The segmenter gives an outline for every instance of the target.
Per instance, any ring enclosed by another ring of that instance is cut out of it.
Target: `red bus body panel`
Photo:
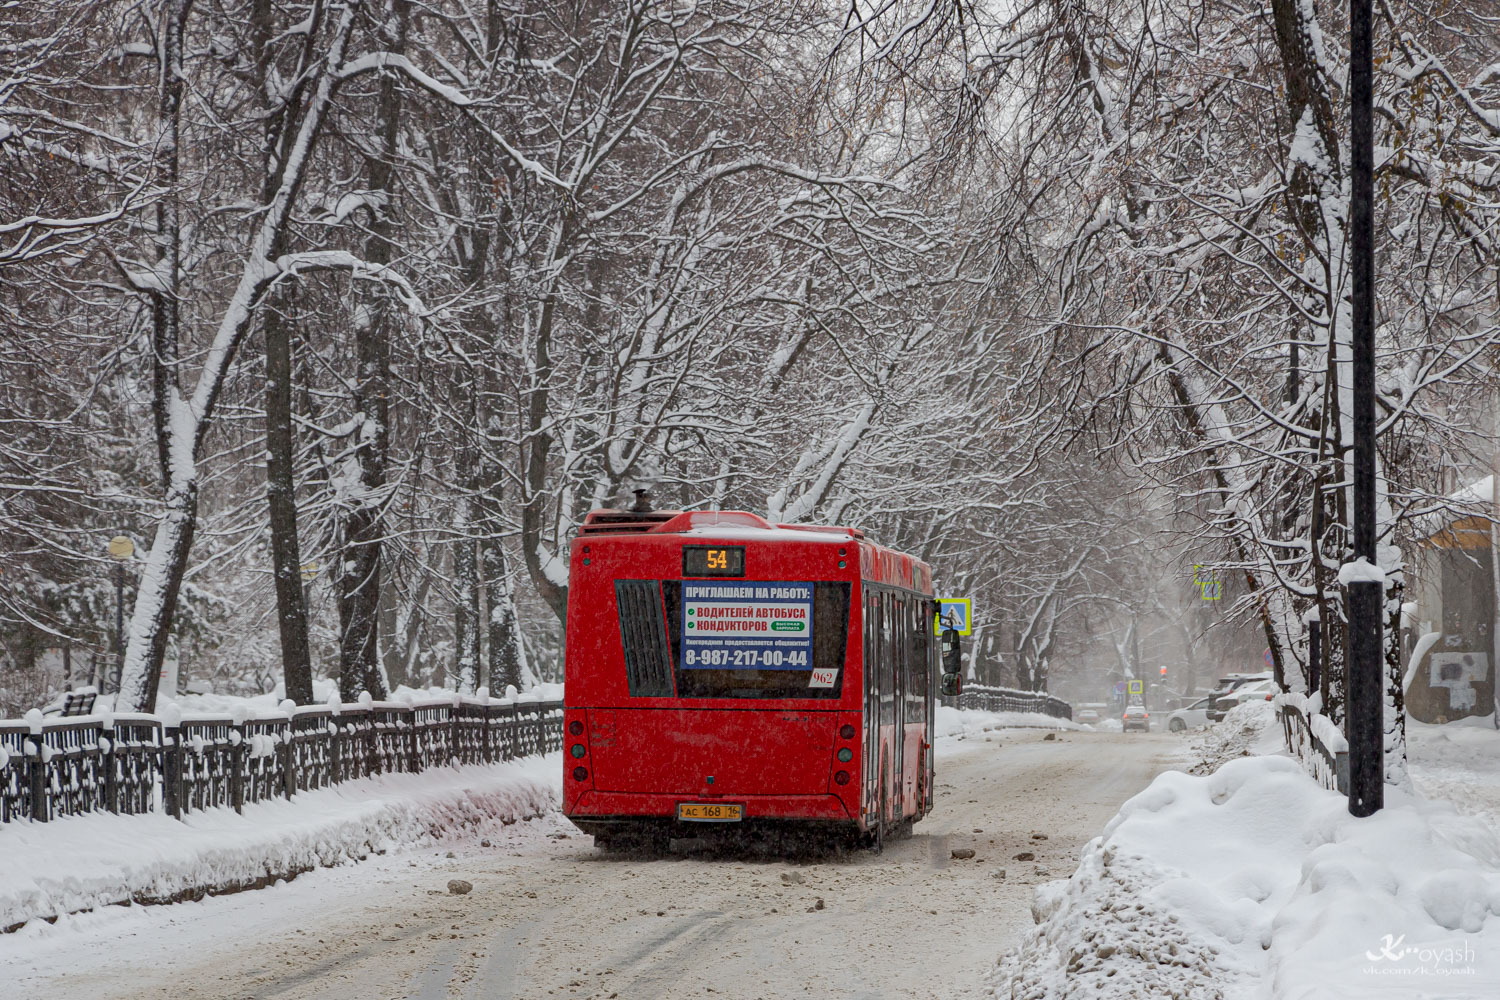
[[[878,824],[883,778],[888,824],[917,819],[930,809],[932,793],[930,743],[935,645],[924,638],[925,701],[918,714],[916,696],[908,694],[906,722],[881,725],[865,702],[872,697],[865,664],[867,599],[911,601],[910,618],[932,631],[923,598],[932,596],[930,569],[918,560],[875,545],[848,528],[772,527],[752,515],[694,513],[642,530],[580,534],[571,545],[565,672],[564,813],[587,832],[634,822],[674,822],[679,802],[717,802],[742,804],[745,819],[819,821],[866,832]],[[840,694],[825,698],[642,697],[630,695],[615,584],[616,580],[682,580],[684,545],[745,546],[746,575],[724,583],[846,581],[850,588]],[[835,756],[845,746],[852,751],[852,760],[840,763]],[[845,785],[834,782],[839,770],[850,775]],[[844,725],[853,728],[853,739],[839,737]]]

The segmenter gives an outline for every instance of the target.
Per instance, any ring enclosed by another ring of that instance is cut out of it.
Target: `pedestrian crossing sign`
[[[940,610],[934,617],[934,635],[940,635],[945,628],[954,628],[960,635],[969,636],[972,631],[972,599],[967,597],[961,598],[936,598]]]

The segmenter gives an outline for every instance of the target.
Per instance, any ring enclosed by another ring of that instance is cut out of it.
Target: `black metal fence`
[[[1347,795],[1349,786],[1349,761],[1346,743],[1331,721],[1324,716],[1312,714],[1297,696],[1280,695],[1276,700],[1276,707],[1288,749],[1324,787]],[[1319,729],[1325,730],[1320,737]]]
[[[392,702],[302,707],[268,718],[210,715],[106,715],[45,719],[36,711],[23,720],[0,721],[0,822],[24,819],[43,820],[95,812],[130,814],[163,811],[177,818],[188,811],[227,806],[239,811],[245,803],[278,798],[375,774],[418,771],[453,764],[492,763],[562,748],[562,702],[495,701],[457,697],[409,704]]]
[[[958,698],[958,708],[998,712],[1002,711],[1038,713],[1062,719],[1072,720],[1072,708],[1068,703],[1044,692],[1031,692],[965,683]]]

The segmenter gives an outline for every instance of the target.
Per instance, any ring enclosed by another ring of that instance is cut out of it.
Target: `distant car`
[[[1074,721],[1080,724],[1094,724],[1099,722],[1100,718],[1100,714],[1097,709],[1091,708],[1080,708],[1075,715]]]
[[[1122,716],[1122,730],[1127,732],[1133,730],[1138,730],[1144,732],[1150,732],[1149,714],[1142,703],[1132,703],[1127,705]]]
[[[1206,725],[1208,721],[1208,713],[1211,706],[1210,698],[1204,697],[1172,712],[1168,717],[1168,730],[1174,732],[1182,732],[1188,729]]]

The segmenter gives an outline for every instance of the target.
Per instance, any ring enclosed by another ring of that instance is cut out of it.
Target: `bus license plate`
[[[738,804],[706,803],[679,803],[677,807],[677,819],[684,821],[717,822],[737,822],[742,820],[743,806]]]

